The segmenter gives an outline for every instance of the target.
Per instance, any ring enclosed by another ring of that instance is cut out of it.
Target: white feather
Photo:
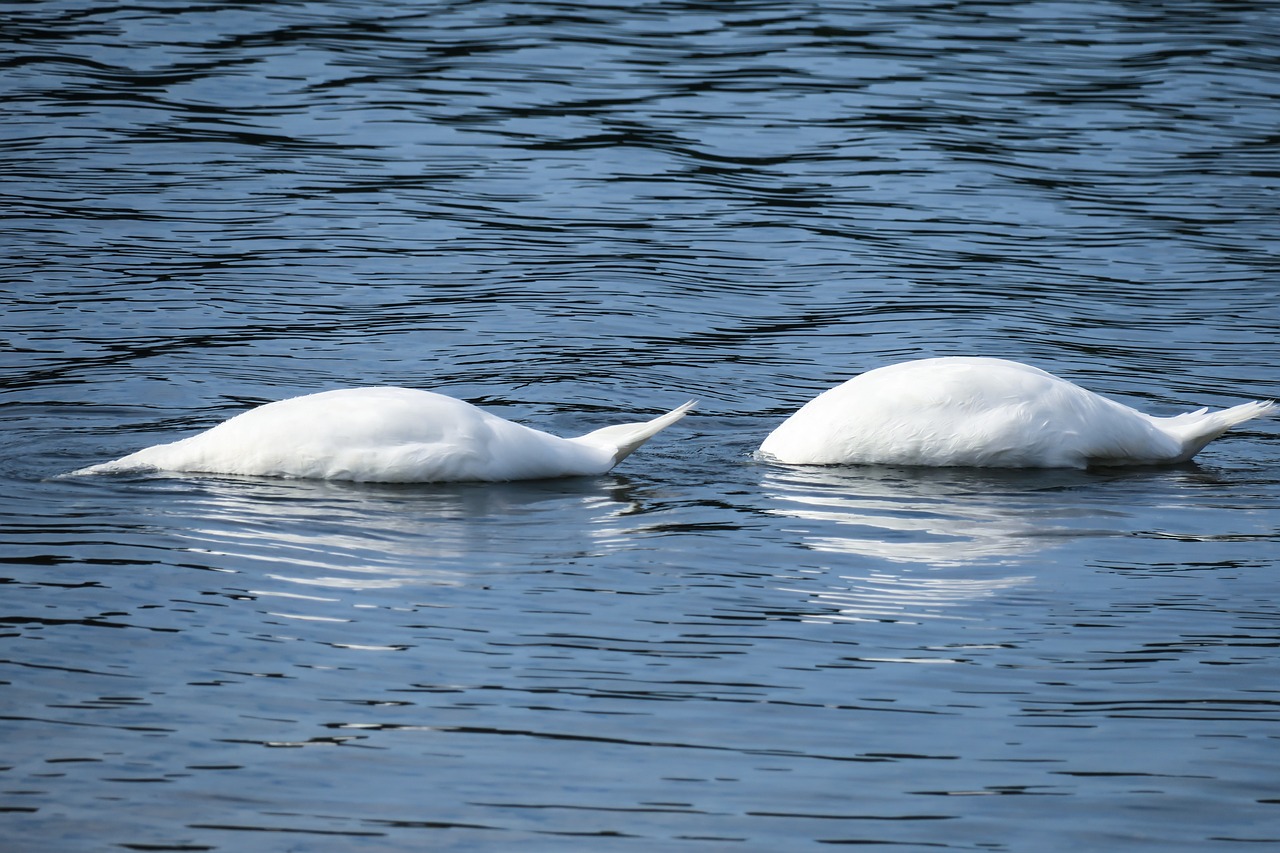
[[[1269,411],[1272,402],[1253,402],[1215,412],[1203,410],[1165,418],[1151,416],[1082,388],[1042,370],[1016,362],[992,358],[948,357],[918,360],[871,370],[817,396],[779,426],[760,446],[761,456],[789,464],[866,464],[997,467],[1086,467],[1092,465],[1140,465],[1185,462],[1232,425]]]
[[[692,402],[651,421],[607,427],[577,438],[565,439],[500,418],[461,400],[436,393],[405,388],[373,387],[323,392],[270,403],[248,411],[193,437],[144,449],[117,460],[84,468],[75,474],[150,471],[227,474],[376,482],[433,482],[521,480],[604,473],[663,428],[680,419],[693,406]]]

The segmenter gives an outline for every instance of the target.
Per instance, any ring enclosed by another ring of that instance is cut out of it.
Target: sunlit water
[[[339,3],[102,4],[48,0],[1,4],[0,212],[4,217],[0,494],[0,847],[7,851],[800,850],[847,842],[867,849],[1219,851],[1280,846],[1280,428],[1273,417],[1236,428],[1187,467],[1098,473],[792,469],[755,462],[751,450],[790,410],[849,375],[896,360],[938,354],[994,354],[1028,361],[1158,415],[1277,396],[1280,349],[1277,219],[1280,19],[1268,3]],[[435,388],[566,436],[656,413],[696,396],[700,409],[603,477],[526,484],[386,487],[226,478],[58,477],[71,469],[204,428],[257,402],[360,383]]]

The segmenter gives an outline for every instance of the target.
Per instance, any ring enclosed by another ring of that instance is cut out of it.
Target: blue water
[[[1280,422],[1247,422],[1179,468],[1086,472],[783,468],[752,459],[757,442],[806,399],[855,373],[911,357],[977,353],[1025,360],[1156,415],[1278,396],[1280,16],[1265,2],[569,3],[437,2],[91,3],[0,3],[0,294],[0,848],[9,851],[809,850],[1252,851],[1280,845]],[[368,383],[433,388],[560,435],[653,415],[695,396],[700,408],[605,476],[524,484],[397,487],[199,477],[58,478],[68,470],[198,431],[263,400]]]

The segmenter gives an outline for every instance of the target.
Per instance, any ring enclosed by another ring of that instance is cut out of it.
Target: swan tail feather
[[[689,401],[675,409],[649,421],[608,426],[583,435],[573,440],[582,443],[606,447],[614,451],[613,462],[616,465],[641,446],[654,435],[682,418],[696,405],[696,401]]]
[[[1213,412],[1203,409],[1163,419],[1162,428],[1182,443],[1183,452],[1178,461],[1188,461],[1205,446],[1233,426],[1272,411],[1276,401],[1253,401]]]

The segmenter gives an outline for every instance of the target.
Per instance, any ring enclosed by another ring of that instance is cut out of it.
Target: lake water
[[[60,851],[783,850],[1238,851],[1280,844],[1280,418],[1244,423],[1181,468],[1094,472],[783,468],[754,461],[751,451],[789,412],[823,389],[876,365],[937,354],[989,354],[1025,360],[1157,415],[1280,394],[1280,17],[1270,2],[535,2],[3,3],[0,150],[4,309],[0,339],[0,846],[8,853]],[[58,478],[59,473],[205,428],[256,403],[328,388],[379,384],[434,388],[561,435],[657,414],[695,396],[701,406],[606,476],[525,484],[391,487],[207,477]]]

